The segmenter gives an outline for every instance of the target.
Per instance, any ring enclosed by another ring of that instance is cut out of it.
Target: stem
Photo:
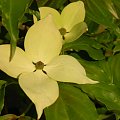
[[[11,83],[7,83],[6,86],[8,86],[14,84],[18,84],[18,82],[9,82]]]
[[[20,116],[25,116],[28,111],[29,111],[33,104],[32,101],[27,108]]]

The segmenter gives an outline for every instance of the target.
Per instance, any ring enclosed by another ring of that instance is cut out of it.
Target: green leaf
[[[115,39],[114,34],[110,34],[110,32],[108,31],[106,31],[102,33],[97,36],[96,40],[100,43],[106,44],[105,45],[108,46],[107,44],[108,44],[112,43],[113,45],[113,40]]]
[[[119,43],[114,47],[113,51],[114,55],[116,52],[120,52],[120,43]]]
[[[106,60],[96,62],[92,62],[86,61],[82,59],[79,59],[78,57],[79,62],[83,65],[87,73],[87,76],[94,80],[100,81],[99,82],[104,84],[108,84],[112,83],[112,75],[110,69],[108,65],[108,62],[104,61]]]
[[[37,0],[37,4],[39,7],[43,7],[48,1],[49,0],[39,0],[38,2]]]
[[[116,19],[120,19],[119,18],[116,11],[114,4],[113,4],[112,0],[105,0],[106,4],[108,7],[108,9],[111,13]]]
[[[110,58],[108,62],[110,67],[111,72],[113,81],[113,85],[114,84],[119,87],[120,87],[120,72],[119,74],[120,67],[120,61],[119,63],[120,59],[120,54],[118,54]]]
[[[52,7],[57,9],[63,6],[64,4],[67,0],[50,0],[52,1],[48,1],[48,3],[47,3],[49,7]]]
[[[117,13],[120,19],[120,1],[118,0],[112,0],[112,2],[113,2]]]
[[[51,1],[47,0],[41,0],[37,1],[37,3],[38,7],[47,6],[52,7],[56,9],[58,9],[62,7],[63,7],[64,3],[68,0],[49,0]]]
[[[60,84],[60,95],[57,101],[56,102],[56,103],[49,107],[45,109],[45,112],[46,120],[89,120],[89,119],[93,120],[97,120],[98,116],[94,105],[90,99],[89,99],[87,95],[82,92],[81,91],[81,90],[70,85],[64,84]]]
[[[68,43],[63,46],[63,50],[66,51],[67,51],[72,49],[77,51],[84,50],[88,52],[89,56],[96,60],[101,60],[105,58],[101,49],[100,48],[102,47],[101,44],[100,44],[93,39],[89,39],[91,38],[85,36],[81,36],[78,40],[74,41],[75,42]]]
[[[86,16],[87,16],[92,20],[100,24],[102,24],[110,28],[112,28],[116,34],[116,35],[120,37],[120,29],[115,22],[114,16],[109,10],[109,8],[107,4],[106,3],[110,4],[112,3],[107,3],[110,1],[106,2],[105,0],[85,0],[86,2]]]
[[[85,61],[81,63],[85,65],[86,71],[89,73],[87,74],[91,79],[98,80],[99,80],[100,83],[99,84],[91,85],[80,85],[80,88],[82,88],[82,90],[91,96],[91,97],[96,99],[102,103],[110,110],[111,110],[120,115],[120,75],[119,71],[120,65],[120,54],[116,54],[118,55],[113,56],[106,61],[104,60],[105,61],[96,62],[96,64],[89,62],[89,64],[86,62]]]
[[[91,34],[100,33],[104,31],[104,27],[101,28],[103,28],[102,31],[99,32],[98,30],[99,30],[100,25],[95,22],[90,20],[91,19],[86,18],[85,21],[88,27],[88,34]]]
[[[5,89],[5,84],[6,82],[2,80],[0,80],[0,115],[4,105],[4,101]]]
[[[111,13],[110,13],[106,4],[104,0],[85,0],[86,2],[86,6],[87,10],[85,11],[88,13],[86,13],[88,17],[100,24],[103,24],[107,26],[112,26],[111,23],[113,24],[113,17]]]
[[[18,38],[19,32],[18,25],[19,21],[23,16],[25,12],[25,11],[28,7],[30,3],[33,0],[18,0],[20,1],[12,0],[0,0],[1,7],[2,11],[2,21],[4,26],[5,26],[9,33],[11,37],[11,46],[10,61],[14,55],[16,47],[16,45]]]
[[[110,110],[116,111],[120,113],[120,91],[119,93],[120,89],[120,88],[119,88],[113,84],[112,86],[112,84],[108,85],[109,84],[105,84],[101,83],[103,84],[89,85],[83,85],[82,88],[84,91],[88,93],[91,97],[96,99],[102,103],[106,105],[106,107]]]

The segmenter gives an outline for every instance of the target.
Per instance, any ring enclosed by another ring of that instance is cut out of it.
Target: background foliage
[[[120,118],[120,62],[120,0],[82,0],[85,4],[86,14],[85,22],[87,23],[88,27],[88,31],[82,35],[79,39],[71,43],[68,43],[63,46],[63,50],[64,54],[68,54],[77,58],[80,63],[84,66],[87,72],[87,76],[91,78],[100,82],[99,84],[91,85],[80,85],[63,83],[59,83],[60,89],[60,95],[56,103],[49,107],[45,109],[44,113],[41,118],[41,120],[119,120]],[[33,24],[33,20],[32,15],[34,14],[39,18],[38,6],[48,6],[52,7],[56,9],[60,12],[66,5],[77,0],[29,0],[18,0],[20,1],[12,0],[0,0],[0,44],[11,43],[11,60],[14,55],[15,49],[17,45],[23,48],[23,44],[25,35],[29,27]],[[36,116],[35,107],[28,98],[23,92],[20,88],[16,80],[8,76],[0,70],[0,120],[35,120]]]

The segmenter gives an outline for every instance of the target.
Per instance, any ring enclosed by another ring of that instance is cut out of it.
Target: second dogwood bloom
[[[39,119],[42,113],[42,112],[45,107],[49,106],[55,102],[59,95],[59,90],[58,86],[57,81],[64,82],[69,82],[81,84],[94,84],[98,81],[94,81],[88,78],[86,75],[85,69],[82,66],[76,59],[70,56],[66,55],[59,55],[62,47],[62,43],[61,36],[58,30],[55,26],[52,19],[51,15],[49,15],[49,16],[35,23],[28,31],[25,38],[25,51],[18,47],[17,46],[15,54],[11,62],[9,62],[10,45],[0,45],[0,69],[9,75],[17,79],[18,77],[20,86],[33,103],[35,104],[38,116]]]
[[[40,12],[40,16],[41,18],[45,18],[48,14],[51,14],[53,17],[53,19],[62,36],[64,41],[63,42],[63,43],[67,42],[71,42],[79,38],[83,33],[87,31],[87,26],[85,22],[84,23],[85,13],[84,3],[81,1],[77,1],[79,2],[75,2],[71,3],[65,7],[61,13],[61,14],[56,10],[52,8],[48,7],[41,7],[39,8]]]

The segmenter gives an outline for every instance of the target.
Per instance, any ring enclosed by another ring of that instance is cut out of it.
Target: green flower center
[[[39,61],[36,63],[34,63],[37,71],[39,68],[39,70],[43,70],[44,66],[45,66],[43,62]]]
[[[66,29],[64,28],[60,28],[59,30],[62,36],[64,36],[66,33]]]

